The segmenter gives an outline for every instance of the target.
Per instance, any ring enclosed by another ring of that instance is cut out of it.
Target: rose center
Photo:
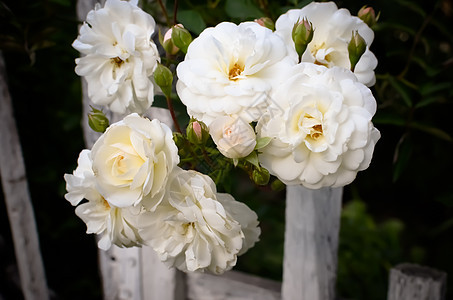
[[[301,121],[300,125],[299,125],[301,130],[306,133],[307,136],[314,140],[318,140],[319,138],[323,136],[323,129],[322,122],[316,118],[309,114],[305,114]]]
[[[323,135],[322,125],[320,124],[312,127],[310,133],[311,138],[315,139],[316,140],[321,136]]]
[[[118,174],[125,174],[123,173],[127,172],[127,166],[124,159],[125,157],[122,155],[118,155],[115,160],[116,169]]]
[[[312,55],[315,59],[314,64],[325,66],[328,68],[333,59],[331,54],[334,50],[335,49],[326,46],[325,43],[323,43],[319,45],[314,45],[311,50]]]
[[[239,77],[244,70],[244,66],[241,65],[237,63],[235,63],[232,68],[230,68],[228,75],[229,76],[229,80],[235,81],[239,79]]]
[[[125,62],[119,57],[114,57],[116,58],[112,58],[110,59],[112,64],[113,64],[115,68],[117,68],[121,67],[121,65]]]

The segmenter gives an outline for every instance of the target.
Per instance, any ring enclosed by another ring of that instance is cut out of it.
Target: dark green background
[[[386,299],[388,269],[400,262],[413,262],[433,267],[449,273],[448,300],[453,298],[453,195],[452,182],[453,158],[452,135],[453,89],[452,28],[453,4],[451,0],[431,1],[365,1],[336,1],[339,7],[348,8],[354,15],[366,3],[381,12],[371,49],[378,57],[377,82],[372,89],[378,103],[378,111],[373,121],[382,134],[369,169],[359,174],[356,181],[345,188],[339,253],[338,294],[345,299]],[[70,45],[77,35],[78,23],[75,14],[75,2],[69,0],[25,1],[0,1],[0,47],[6,59],[10,88],[23,149],[49,287],[55,299],[101,299],[101,289],[97,268],[97,251],[93,236],[85,234],[85,224],[74,215],[74,209],[63,197],[65,190],[64,173],[70,173],[75,169],[77,156],[84,147],[80,122],[81,116],[80,80],[73,71],[78,54]],[[226,186],[239,186],[232,194],[256,210],[262,223],[262,238],[255,248],[239,259],[237,268],[280,281],[283,244],[284,216],[284,191],[273,192],[268,189],[257,189],[243,182],[249,180],[240,173],[228,182]],[[205,26],[213,26],[222,21],[240,22],[266,15],[274,19],[291,7],[301,7],[309,1],[223,0],[201,0],[181,1],[178,17],[196,36]],[[0,200],[0,295],[7,299],[21,299],[20,291],[14,283],[15,261],[9,226],[3,199]],[[158,6],[153,3],[144,6],[160,22],[164,20]],[[172,14],[173,4],[169,2],[167,7]]]

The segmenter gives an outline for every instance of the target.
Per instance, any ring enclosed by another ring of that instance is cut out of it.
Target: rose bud
[[[171,39],[174,45],[180,49],[183,53],[187,53],[187,49],[190,44],[192,41],[192,37],[189,31],[182,26],[182,25],[178,24],[172,28],[171,37]]]
[[[191,143],[199,145],[204,145],[207,141],[209,138],[209,132],[207,126],[202,122],[192,118],[188,125],[186,130],[188,139]]]
[[[267,169],[260,167],[262,168],[256,169],[254,169],[252,173],[252,180],[258,185],[265,185],[269,182],[270,176],[270,175]]]
[[[162,41],[162,45],[166,52],[171,55],[174,55],[178,53],[179,49],[180,48],[176,47],[172,40],[172,37],[173,27],[166,31]],[[175,27],[182,27],[181,23],[174,26]]]
[[[302,21],[296,23],[293,28],[292,33],[292,38],[295,44],[295,48],[297,53],[298,53],[299,58],[299,62],[308,45],[312,40],[313,38],[314,30],[311,22],[304,18]]]
[[[273,31],[275,30],[275,23],[268,17],[263,17],[259,19],[255,19],[254,22],[258,23],[260,25],[269,29]]]
[[[372,7],[363,6],[359,11],[357,16],[365,23],[370,27],[374,26],[377,22],[380,14],[379,13],[377,17],[374,10]]]
[[[170,97],[172,88],[173,77],[172,73],[168,68],[163,65],[159,63],[158,64],[153,75],[156,83],[161,89],[165,96]]]
[[[351,40],[348,45],[349,58],[351,65],[351,71],[354,71],[356,65],[366,50],[366,42],[358,32],[359,31],[354,31],[356,32],[353,32]]]

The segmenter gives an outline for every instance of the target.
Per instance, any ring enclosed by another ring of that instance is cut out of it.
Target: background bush
[[[452,23],[453,5],[451,0],[426,1],[382,0],[366,2],[346,0],[335,3],[356,14],[363,4],[371,5],[381,13],[371,48],[378,58],[377,83],[372,89],[378,103],[378,110],[373,122],[383,135],[376,147],[373,160],[369,169],[359,174],[355,182],[345,188],[341,226],[337,291],[343,299],[386,299],[388,269],[400,262],[412,262],[430,266],[449,273],[448,300],[453,298],[453,190],[451,186],[453,163],[452,131],[453,93],[452,50],[453,44]],[[78,53],[69,46],[77,35],[78,22],[75,13],[75,2],[68,0],[0,1],[0,47],[6,60],[10,88],[23,149],[49,287],[53,290],[53,299],[101,299],[101,287],[97,267],[97,251],[93,236],[85,234],[85,224],[75,216],[73,207],[63,198],[65,192],[64,173],[71,173],[75,167],[78,154],[84,147],[81,126],[81,103],[80,80],[73,71]],[[284,225],[284,191],[276,192],[240,183],[249,179],[238,173],[226,186],[240,186],[231,192],[258,212],[261,221],[263,234],[260,242],[238,261],[238,269],[281,281]],[[310,1],[232,0],[180,0],[178,18],[196,36],[207,26],[213,26],[222,21],[239,22],[265,16],[275,19],[287,9],[306,5]],[[12,243],[4,201],[0,199],[0,297],[7,299],[21,299]],[[157,5],[152,2],[143,5],[161,24],[165,21]],[[173,4],[167,1],[167,9],[172,12]]]

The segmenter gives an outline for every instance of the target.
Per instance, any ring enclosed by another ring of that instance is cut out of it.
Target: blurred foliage
[[[347,297],[353,299],[365,299],[372,300],[385,299],[387,290],[387,278],[390,268],[402,260],[400,238],[405,225],[399,219],[390,219],[378,224],[367,211],[365,203],[359,199],[355,199],[346,204],[342,211],[339,249],[338,280],[337,284],[339,293],[342,297]]]
[[[398,262],[415,262],[449,272],[448,297],[453,298],[453,191],[450,187],[453,156],[451,113],[453,109],[453,32],[453,0],[424,1],[420,0],[370,1],[338,0],[337,6],[349,9],[354,16],[365,3],[381,13],[379,21],[374,27],[375,39],[371,47],[379,62],[376,72],[377,81],[372,91],[378,103],[378,110],[373,121],[383,136],[376,147],[370,168],[359,174],[355,182],[345,188],[340,240],[337,290],[343,299],[383,299],[386,293],[388,270]],[[81,117],[80,80],[73,72],[74,60],[79,54],[69,46],[78,34],[74,0],[0,1],[0,47],[6,59],[10,86],[24,154],[49,285],[56,299],[101,299],[101,287],[97,270],[96,247],[93,236],[84,235],[85,226],[75,215],[72,208],[63,198],[65,191],[63,174],[73,172],[78,154],[84,146],[80,124]],[[284,191],[277,192],[248,185],[249,179],[240,172],[230,177],[224,188],[256,211],[262,223],[261,241],[238,261],[238,269],[279,280],[282,273],[284,218]],[[274,20],[289,9],[302,7],[312,1],[296,0],[179,0],[177,19],[196,37],[205,27],[214,26],[222,21],[240,22],[266,16]],[[5,211],[2,206],[1,213],[0,250],[2,255],[0,295],[7,299],[18,299],[17,292],[3,287],[8,278],[8,266],[14,264],[14,254]],[[162,25],[173,22],[174,1],[163,1],[167,12],[166,17],[156,1],[142,0],[143,7]],[[188,121],[187,117],[179,115],[183,127]],[[181,109],[181,103],[176,101],[174,106]]]

